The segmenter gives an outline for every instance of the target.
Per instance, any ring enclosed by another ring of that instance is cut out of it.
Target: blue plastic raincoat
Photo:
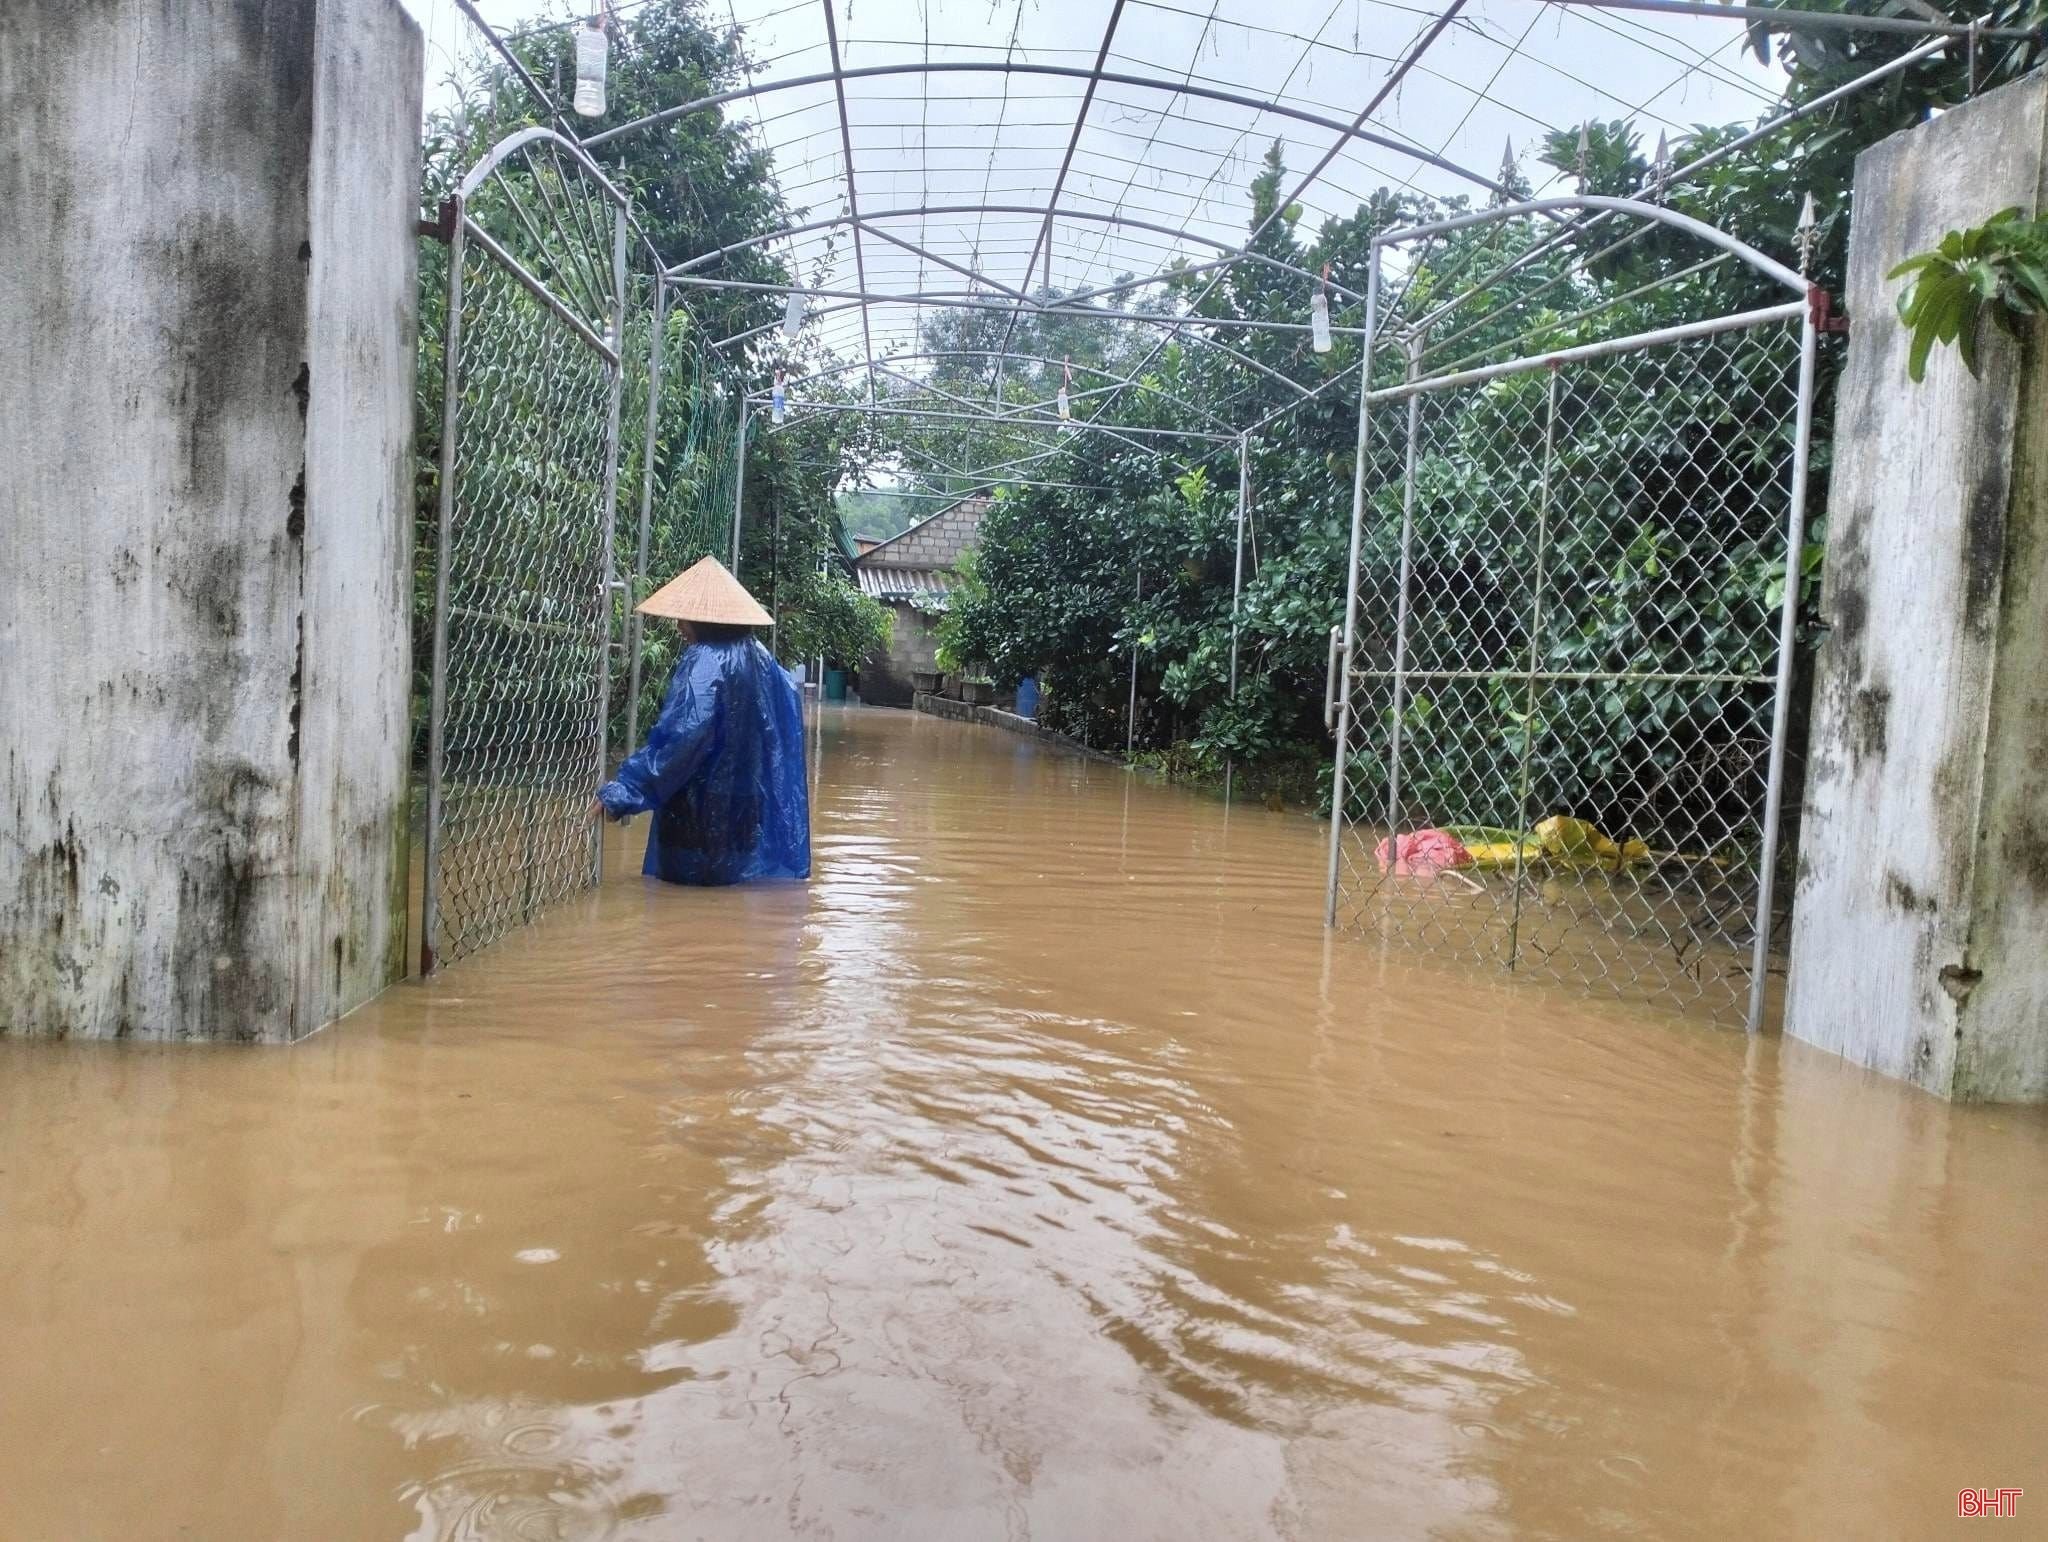
[[[654,813],[642,872],[678,884],[721,885],[760,879],[801,879],[810,876],[810,838],[800,695],[787,673],[755,638],[693,642],[678,660],[658,719],[641,746],[596,795],[614,820],[649,811]]]

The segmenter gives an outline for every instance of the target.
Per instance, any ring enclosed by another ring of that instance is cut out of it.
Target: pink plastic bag
[[[1391,854],[1392,871],[1396,876],[1430,877],[1447,870],[1471,865],[1472,858],[1462,843],[1442,829],[1429,828],[1395,838]],[[1390,862],[1390,842],[1383,840],[1376,849],[1376,856],[1382,872],[1388,870]]]

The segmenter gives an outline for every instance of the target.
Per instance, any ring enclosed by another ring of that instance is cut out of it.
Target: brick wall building
[[[948,507],[858,556],[854,570],[863,592],[889,606],[894,619],[890,644],[860,662],[860,694],[866,702],[908,707],[912,694],[912,674],[936,670],[936,617],[932,612],[943,609],[960,556],[975,543],[981,519],[988,506],[986,498],[971,498]]]

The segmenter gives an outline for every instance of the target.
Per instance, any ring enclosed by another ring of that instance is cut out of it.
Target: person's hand
[[[601,800],[593,797],[585,816],[587,822],[601,822],[607,813]]]

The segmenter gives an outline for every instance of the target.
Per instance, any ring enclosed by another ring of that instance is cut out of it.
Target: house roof
[[[897,603],[922,603],[939,609],[951,591],[952,576],[947,570],[924,568],[873,568],[858,563],[855,576],[863,593],[876,600]]]

